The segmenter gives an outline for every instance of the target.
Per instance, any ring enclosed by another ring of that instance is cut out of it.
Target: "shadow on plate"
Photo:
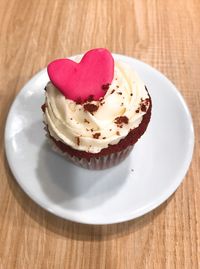
[[[32,223],[31,227],[36,227],[34,228],[39,230],[38,225],[44,228],[49,231],[52,235],[57,234],[64,237],[69,238],[73,240],[84,241],[92,241],[90,240],[101,241],[111,240],[114,238],[121,236],[125,236],[130,234],[134,234],[143,229],[148,225],[152,225],[155,220],[163,211],[166,207],[171,201],[173,196],[155,210],[143,216],[136,219],[130,221],[117,224],[105,225],[93,225],[81,224],[69,221],[58,217],[48,212],[39,206],[26,195],[17,183],[12,174],[8,165],[5,155],[4,156],[4,163],[7,173],[7,181],[13,197],[21,208],[25,213],[25,218],[31,218],[33,222]]]
[[[39,153],[37,172],[38,179],[45,194],[50,202],[56,205],[60,205],[68,210],[86,210],[102,204],[118,192],[126,180],[129,168],[129,157],[119,165],[110,169],[99,171],[92,171],[82,168],[76,166],[58,154],[52,151],[48,143],[44,143]]]

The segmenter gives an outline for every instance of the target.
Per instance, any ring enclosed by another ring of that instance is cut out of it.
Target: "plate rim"
[[[146,66],[144,67],[149,68],[154,72],[155,72],[165,80],[170,85],[170,89],[174,92],[178,99],[180,100],[189,121],[191,125],[191,129],[190,146],[187,156],[187,160],[185,160],[185,166],[183,171],[182,169],[182,175],[179,175],[167,189],[166,191],[151,203],[144,207],[134,211],[121,217],[117,217],[113,220],[109,218],[108,220],[104,221],[94,221],[90,222],[84,219],[78,219],[72,215],[65,214],[65,216],[53,209],[48,207],[44,202],[40,200],[31,192],[29,190],[17,174],[12,162],[11,157],[9,153],[8,145],[6,141],[9,131],[10,119],[12,116],[12,109],[14,109],[15,102],[17,102],[18,97],[19,97],[36,78],[46,72],[46,68],[44,68],[36,73],[36,74],[29,79],[19,91],[15,97],[9,109],[5,125],[4,134],[4,144],[7,161],[10,169],[15,179],[22,190],[39,206],[45,210],[61,218],[69,221],[73,221],[79,223],[93,225],[102,225],[115,224],[127,221],[129,221],[142,216],[158,207],[163,203],[174,193],[180,185],[184,179],[188,171],[191,164],[193,155],[195,140],[194,126],[192,118],[191,113],[187,104],[181,93],[171,81],[165,75],[155,68],[148,64],[136,58],[120,54],[113,53],[113,56],[118,58],[127,59],[130,61],[134,61],[141,65]],[[82,55],[78,54],[68,58],[73,58]]]

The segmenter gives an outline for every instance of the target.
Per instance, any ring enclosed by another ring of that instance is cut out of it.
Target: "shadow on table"
[[[52,234],[56,234],[73,240],[88,241],[94,240],[99,241],[110,240],[114,238],[123,236],[134,233],[143,228],[147,225],[151,225],[155,219],[160,215],[172,198],[169,198],[167,202],[166,202],[160,206],[155,210],[145,215],[134,220],[129,221],[117,224],[107,225],[89,225],[76,223],[62,219],[48,212],[40,207],[27,196],[19,186],[15,180],[9,167],[5,155],[4,156],[4,160],[5,166],[7,173],[7,180],[11,191],[14,198],[18,203],[21,207],[24,212],[35,222],[52,233]]]

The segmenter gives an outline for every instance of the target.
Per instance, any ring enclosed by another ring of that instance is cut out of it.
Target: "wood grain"
[[[21,268],[49,268],[94,268],[101,269],[148,268],[165,269],[179,268],[200,269],[200,116],[200,2],[196,0],[179,0],[175,1],[149,0],[125,0],[121,1],[107,0],[36,0],[32,1],[22,0],[0,0],[0,150],[0,269]],[[136,57],[152,65],[168,76],[177,86],[187,101],[193,117],[195,127],[196,139],[195,151],[192,164],[183,183],[172,197],[156,210],[138,219],[117,225],[99,226],[81,225],[60,219],[46,212],[29,199],[16,183],[10,171],[5,157],[3,136],[6,117],[10,106],[20,88],[39,70],[45,67],[48,62],[56,58],[64,57],[82,52],[94,47],[108,47],[111,51]]]

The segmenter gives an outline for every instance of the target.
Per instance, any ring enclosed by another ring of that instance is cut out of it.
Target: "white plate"
[[[118,166],[102,171],[90,171],[73,165],[52,151],[46,141],[42,121],[42,113],[40,108],[44,101],[44,88],[48,80],[46,69],[36,74],[23,88],[17,96],[10,110],[6,125],[5,142],[7,158],[11,169],[20,186],[34,201],[47,210],[60,217],[77,222],[91,224],[107,224],[116,223],[132,219],[147,213],[161,204],[175,191],[182,181],[187,171],[192,158],[194,139],[193,125],[190,113],[184,100],[173,84],[162,74],[145,63],[129,57],[118,55],[114,56],[130,64],[140,75],[147,86],[152,98],[153,105],[152,118],[145,134],[136,145],[130,156]]]

